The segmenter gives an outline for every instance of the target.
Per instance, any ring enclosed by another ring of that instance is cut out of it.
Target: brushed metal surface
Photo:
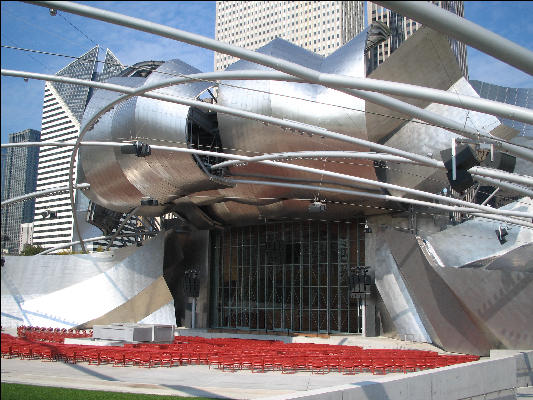
[[[438,89],[446,90],[452,86],[462,75],[447,38],[439,33],[423,26],[411,36],[367,77],[371,78],[406,83]],[[366,102],[367,118],[367,128],[370,140],[379,142],[398,129],[411,118],[403,114],[375,104]],[[396,97],[403,101],[424,108],[430,105],[428,101],[402,97]]]
[[[80,162],[86,182],[91,182],[91,188],[84,194],[91,200],[114,211],[125,212],[130,211],[133,205],[139,203],[143,194],[128,180],[117,159],[115,149],[106,147],[98,148],[88,146],[80,148],[79,152]],[[85,141],[112,141],[112,127],[113,119],[116,109],[112,109],[101,117],[99,121],[85,136]],[[96,90],[86,108],[82,123],[83,127],[91,118],[95,114],[106,105],[118,98],[122,94],[103,90]],[[143,78],[112,78],[108,82],[133,87],[137,87],[143,84]]]
[[[334,90],[315,85],[276,81],[238,81],[226,82],[222,81],[219,88],[218,104],[224,105],[285,119],[315,125],[354,137],[367,138],[365,124],[364,101]],[[352,150],[363,151],[367,149],[314,135],[302,134],[242,118],[219,114],[218,119],[223,147],[238,154],[251,155],[288,151],[323,150]],[[321,71],[364,78],[364,48],[366,41],[365,31],[328,57],[324,58],[281,39],[276,39],[257,51],[261,53],[271,55]],[[312,198],[318,194],[311,191],[277,187],[242,185],[220,192],[229,196],[267,198],[277,198],[281,200],[277,205],[261,206],[255,212],[251,206],[241,207],[242,217],[249,221],[266,217],[292,216],[309,218],[308,203],[286,201],[287,198]],[[316,160],[294,160],[290,163],[354,175],[376,180],[373,163],[364,161],[360,162],[345,159],[335,160],[320,159]],[[292,180],[321,182],[324,178],[315,174],[297,172],[259,164],[230,167],[230,173],[237,175],[260,175]],[[224,221],[235,220],[232,216],[233,205],[223,206],[218,204],[211,207]],[[248,69],[265,70],[269,68],[241,60],[229,66],[227,70],[244,70]],[[332,212],[336,207],[332,206],[321,216],[329,218],[343,215],[340,211]],[[347,197],[329,193],[326,197],[332,201],[347,201]],[[363,189],[372,190],[368,185],[361,185]],[[330,179],[333,183],[342,181]]]
[[[440,151],[451,147],[451,140],[461,138],[459,135],[439,127],[420,123],[415,121],[410,121],[404,125],[387,140],[385,144],[395,148],[412,151],[418,154],[429,155],[436,159],[441,159]],[[399,164],[393,163],[391,167],[384,170],[386,182],[436,193],[449,185],[446,175],[446,171],[442,170],[436,171],[435,169],[417,165]],[[473,128],[484,128],[490,131],[500,125],[499,120],[493,116],[439,104],[431,103],[426,109],[453,119]],[[450,87],[448,91],[473,96],[478,96],[465,78],[461,78]],[[399,196],[404,196],[401,191],[390,190],[391,194]]]
[[[493,263],[492,269],[498,269],[509,272],[513,270],[524,272],[527,264],[533,260],[533,231],[528,228],[517,226],[508,226],[503,223],[475,217],[456,226],[449,226],[446,230],[429,235],[426,239],[431,244],[444,266],[459,268],[464,266],[475,267],[483,267]],[[512,210],[533,211],[533,201],[529,198],[523,198],[517,201],[502,207],[502,209]],[[507,228],[506,243],[500,244],[495,232],[502,225]],[[506,255],[523,247],[521,251],[507,257],[508,264],[504,262]],[[470,239],[475,237],[475,243]],[[501,258],[500,262],[496,261]]]
[[[532,303],[533,295],[533,272],[513,272],[501,270],[491,270],[467,268],[456,269],[452,268],[442,268],[438,273],[465,307],[482,322],[485,327],[501,343],[498,347],[513,349],[533,349],[533,307]]]
[[[139,294],[162,278],[163,270],[163,253],[164,233],[146,242],[144,246],[118,250],[113,252],[67,256],[31,256],[32,262],[28,262],[29,258],[14,257],[12,262],[7,262],[2,273],[2,324],[8,326],[27,324],[35,326],[64,327],[73,327],[99,317],[129,302],[133,302]],[[16,314],[11,314],[14,307],[20,311]],[[140,314],[139,320],[149,316]],[[19,275],[25,271],[24,277]]]
[[[490,349],[498,347],[499,341],[493,333],[488,330],[481,318],[472,312],[456,295],[453,289],[439,273],[440,271],[429,262],[418,243],[416,236],[412,234],[389,229],[384,232],[384,236],[393,257],[417,308],[423,313],[432,342],[448,351],[482,355],[488,355]],[[463,279],[463,285],[475,285],[475,282],[469,282]]]
[[[394,258],[384,237],[383,231],[377,225],[369,224],[372,228],[373,232],[365,235],[365,251],[367,256],[365,261],[367,265],[373,265],[372,269],[375,274],[375,283],[377,288],[395,327],[399,337],[414,341],[431,343],[432,340],[424,325],[423,320],[416,306]]]
[[[115,211],[126,212],[140,205],[141,197],[150,197],[157,200],[160,206],[139,207],[138,215],[159,215],[168,210],[171,201],[180,196],[201,190],[220,188],[198,166],[192,155],[154,150],[149,157],[139,157],[129,154],[122,154],[120,148],[108,149],[99,149],[84,147],[80,151],[85,179],[93,184],[93,190],[88,195],[93,201]],[[139,140],[146,143],[187,148],[188,122],[190,107],[150,99],[135,97],[121,103],[104,115],[86,135],[85,141],[112,141]],[[163,64],[147,78],[114,78],[109,82],[135,87],[152,85],[175,76],[198,73],[198,70],[178,60],[172,60]],[[183,97],[195,98],[212,84],[205,82],[193,82],[173,87],[160,89],[157,92]],[[84,120],[86,121],[104,106],[120,95],[97,89],[88,105]]]

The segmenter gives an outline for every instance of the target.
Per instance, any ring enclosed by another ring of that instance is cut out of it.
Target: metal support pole
[[[191,328],[194,329],[195,329],[196,325],[195,316],[196,318],[196,299],[194,296],[192,299],[192,317]]]
[[[363,295],[361,299],[361,303],[362,321],[362,336],[365,337],[367,336],[366,325],[366,295]]]
[[[500,189],[498,186],[481,204],[484,205],[486,205],[496,194]]]
[[[452,138],[452,148],[451,146],[452,154],[452,159],[451,157],[452,165],[452,180],[456,181],[456,142],[455,138]]]

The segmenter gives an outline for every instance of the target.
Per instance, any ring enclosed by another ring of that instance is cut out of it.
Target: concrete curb
[[[533,373],[531,367],[533,359],[533,351],[509,351],[513,355],[499,354],[490,359],[431,370],[412,373],[404,377],[393,376],[383,379],[378,382],[369,381],[320,389],[307,392],[287,395],[268,397],[262,400],[287,400],[291,399],[306,400],[430,400],[473,399],[481,395],[483,399],[514,399],[516,387],[532,385]]]

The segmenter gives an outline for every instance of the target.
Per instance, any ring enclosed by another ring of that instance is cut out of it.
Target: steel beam
[[[119,234],[128,221],[129,221],[138,209],[140,207],[135,207],[134,209],[130,211],[121,223],[114,234],[112,235],[110,240],[105,250],[109,250],[110,247],[115,239]],[[81,242],[81,238],[80,236],[80,240]]]

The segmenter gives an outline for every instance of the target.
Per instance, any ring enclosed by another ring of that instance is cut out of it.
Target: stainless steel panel
[[[374,79],[378,79],[411,84],[445,90],[451,87],[462,75],[447,38],[439,33],[428,28],[423,27],[417,31],[397,49],[379,66],[368,77]],[[366,120],[369,139],[378,142],[385,139],[389,135],[402,126],[411,117],[367,101],[366,106],[367,116]],[[422,108],[429,105],[429,101],[400,97],[396,97],[404,101]]]
[[[492,332],[487,330],[481,318],[473,313],[456,295],[453,287],[449,286],[440,273],[439,267],[434,267],[428,260],[420,247],[415,235],[389,229],[384,232],[384,236],[393,257],[417,308],[423,315],[428,324],[426,326],[433,342],[448,351],[484,355],[488,355],[490,349],[498,346],[499,342]],[[464,285],[475,285],[475,282],[463,281]]]
[[[79,151],[80,161],[86,181],[91,184],[91,188],[84,193],[93,201],[114,211],[127,212],[140,203],[140,198],[144,195],[130,183],[117,160],[115,149],[103,147],[81,147]],[[84,141],[113,141],[112,130],[112,123],[116,109],[112,109],[101,117],[98,122],[85,136]],[[100,110],[106,105],[118,98],[122,94],[103,90],[96,90],[86,108],[82,125],[83,126]],[[113,78],[109,82],[137,88],[143,83],[143,78]]]
[[[143,247],[130,249],[126,257],[119,256],[112,266],[84,279],[59,287],[55,286],[53,291],[45,288],[46,294],[34,296],[30,299],[19,300],[21,311],[29,321],[31,325],[57,327],[76,326],[101,316],[132,300],[146,288],[162,278],[163,270],[163,254],[164,234],[146,242]],[[25,285],[31,284],[35,286],[44,284],[38,273],[26,275]],[[95,269],[99,269],[97,258],[90,255],[81,255],[75,258],[89,258],[94,264]],[[36,260],[46,259],[51,256],[35,256]],[[16,287],[10,292],[16,295],[18,288]],[[69,269],[65,268],[61,273],[68,273]],[[34,270],[39,261],[30,268]],[[67,260],[70,256],[56,256],[63,257]]]
[[[137,137],[145,139],[147,143],[179,147],[187,147],[188,139],[187,135],[188,129],[187,125],[190,107],[186,106],[143,98],[138,98],[135,119]],[[187,154],[153,151],[151,156],[146,158],[146,162],[161,176],[169,187],[161,189],[166,193],[172,190],[170,186],[176,188],[169,197],[173,198],[203,190],[215,189],[223,186],[209,180],[208,176],[199,168],[192,155]],[[144,86],[149,86],[172,78],[202,72],[178,59],[166,62],[147,78]],[[195,81],[157,90],[156,93],[168,94],[173,96],[194,99],[213,84],[209,82]]]
[[[441,159],[440,151],[451,147],[453,138],[461,138],[457,134],[438,127],[411,121],[404,125],[387,140],[385,144],[392,147],[417,153],[423,155],[430,155],[436,159]],[[386,182],[408,187],[413,187],[435,193],[448,186],[445,170],[437,171],[433,168],[419,166],[412,164],[392,164],[386,171]],[[493,116],[439,104],[431,103],[426,109],[462,123],[475,129],[491,130],[500,124],[499,120]],[[478,96],[465,78],[461,78],[448,89],[451,92],[473,96]],[[392,195],[403,196],[403,192],[391,190]]]
[[[149,157],[139,157],[129,154],[122,154],[120,148],[106,149],[99,148],[84,148],[80,151],[85,178],[91,184],[93,189],[88,197],[107,208],[117,211],[126,212],[139,205],[142,197],[150,197],[159,201],[160,207],[140,207],[136,212],[140,215],[159,215],[167,210],[171,201],[180,196],[201,190],[214,189],[220,186],[209,179],[190,154],[171,153],[154,150]],[[102,117],[91,131],[87,133],[85,140],[115,141],[140,140],[146,143],[180,147],[187,147],[187,121],[190,107],[143,98],[132,98],[116,106]],[[146,79],[140,78],[113,78],[111,82],[133,87],[145,86],[185,74],[198,73],[198,70],[178,60],[172,60],[162,65]],[[194,82],[187,84],[158,90],[161,92],[183,97],[195,98],[211,84],[203,82]],[[87,108],[85,121],[119,95],[97,90]]]
[[[320,126],[324,128],[355,137],[366,138],[364,101],[342,93],[316,85],[271,81],[251,82],[247,81],[222,82],[219,88],[218,104],[229,106],[276,117]],[[321,150],[368,150],[360,147],[325,138],[292,132],[273,126],[250,120],[219,114],[218,118],[223,146],[230,151],[247,155],[288,151]],[[362,33],[326,59],[278,38],[257,51],[261,53],[272,55],[321,71],[360,77],[364,77],[364,49],[366,34]],[[350,174],[376,180],[373,164],[364,162],[356,163],[351,160],[297,160],[292,162],[296,164]],[[269,187],[251,187],[247,185],[240,185],[232,190],[224,190],[225,194],[246,197],[252,195],[262,198],[289,198],[314,197],[311,191]],[[303,181],[309,180],[319,182],[324,178],[319,175],[292,171],[259,164],[250,164],[245,166],[233,167],[229,170],[234,174],[256,174]],[[257,69],[265,71],[265,67],[241,60],[231,65],[227,70]],[[324,198],[340,201],[346,197],[325,193]],[[298,208],[297,216],[308,216],[307,205]],[[282,211],[269,211],[262,208],[261,215],[279,215]],[[296,210],[287,208],[286,214],[290,215]],[[365,189],[370,189],[369,185],[360,185]]]
[[[509,258],[509,264],[505,265],[502,261],[494,264],[493,270],[498,264],[503,271],[520,270],[524,272],[527,264],[533,260],[533,254],[531,248],[533,241],[533,231],[529,228],[518,226],[507,227],[508,233],[506,237],[506,243],[500,244],[495,232],[501,226],[507,226],[501,222],[479,218],[475,218],[455,226],[449,226],[446,230],[430,235],[426,238],[442,262],[444,266],[460,268],[466,265],[473,267],[484,267],[513,251],[526,246],[522,251]],[[504,207],[501,209],[527,212],[533,212],[533,202],[528,198],[523,198]],[[475,237],[475,243],[470,239]],[[510,259],[516,260],[511,264]]]
[[[375,283],[378,290],[395,327],[398,337],[414,341],[431,343],[432,341],[428,333],[418,310],[414,303],[411,295],[394,258],[385,239],[383,230],[380,230],[377,225],[371,225],[373,232],[365,235],[365,241],[366,265],[371,265],[372,269],[375,274]]]
[[[501,271],[466,268],[457,269],[451,268],[443,268],[439,270],[439,274],[462,303],[469,311],[483,322],[485,328],[498,339],[501,344],[493,347],[501,347],[511,349],[533,349],[533,307],[532,303],[533,295],[533,273]]]

